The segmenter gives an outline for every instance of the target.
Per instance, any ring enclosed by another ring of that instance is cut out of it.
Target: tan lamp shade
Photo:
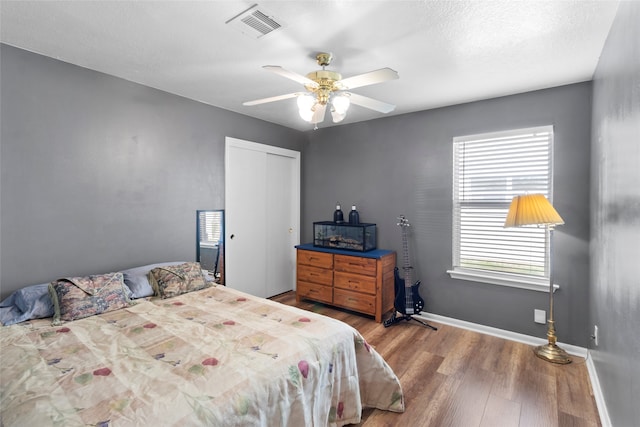
[[[503,227],[518,227],[528,225],[555,225],[564,224],[564,221],[543,194],[525,194],[527,195],[515,196],[512,201]]]

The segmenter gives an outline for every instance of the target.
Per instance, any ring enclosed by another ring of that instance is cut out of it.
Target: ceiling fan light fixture
[[[339,113],[333,108],[332,107],[331,112],[332,118],[334,123],[338,123],[342,121],[346,117],[346,113]]]
[[[322,122],[324,120],[325,110],[326,105],[320,104],[322,103],[317,102],[312,108],[313,113],[311,118],[310,123],[315,124]]]
[[[303,109],[299,110],[299,114],[302,119],[307,122],[311,122],[313,116],[313,112],[311,109],[307,110],[301,110]]]
[[[311,122],[313,115],[313,111],[309,110],[308,111],[304,111],[300,110],[299,113],[300,117],[305,121],[307,122]]]
[[[310,122],[313,116],[313,108],[316,102],[315,97],[310,94],[303,94],[297,97],[297,103],[300,117],[305,121]]]
[[[350,100],[348,96],[344,94],[341,94],[333,96],[331,101],[332,107],[332,112],[334,111],[338,114],[342,115],[343,119],[350,105]]]
[[[310,110],[314,105],[316,101],[314,96],[310,94],[302,94],[297,97],[297,104],[299,109],[301,109]]]

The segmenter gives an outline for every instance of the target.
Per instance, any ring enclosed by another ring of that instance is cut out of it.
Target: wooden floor
[[[441,324],[431,323],[439,329],[434,331],[415,322],[402,322],[386,328],[369,317],[311,302],[296,303],[295,293],[291,292],[271,298],[276,301],[339,319],[359,330],[364,337],[387,361],[399,378],[404,392],[406,410],[401,414],[369,409],[364,410],[361,426],[428,426],[493,427],[528,426],[552,427],[601,426],[584,359],[575,356],[570,365],[555,365],[537,358],[528,345]]]

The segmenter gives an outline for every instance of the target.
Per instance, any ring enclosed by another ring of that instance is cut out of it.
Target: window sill
[[[502,274],[475,270],[463,269],[456,269],[447,271],[451,278],[455,279],[471,281],[484,283],[543,292],[549,292],[549,283],[547,279],[543,278],[539,279],[523,277],[518,275]],[[559,289],[559,285],[554,284],[554,292]]]
[[[214,249],[218,247],[219,245],[218,243],[202,242],[200,242],[200,247],[206,248],[210,248]]]

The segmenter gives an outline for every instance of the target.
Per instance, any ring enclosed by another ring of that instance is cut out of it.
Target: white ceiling
[[[257,106],[242,106],[244,101],[294,92],[304,89],[297,83],[262,69],[262,65],[278,65],[302,75],[320,68],[315,61],[315,53],[322,51],[333,52],[334,60],[328,69],[340,72],[344,78],[385,67],[399,72],[400,79],[356,89],[352,92],[397,105],[394,115],[584,81],[591,79],[618,6],[618,1],[513,1],[389,1],[322,0],[310,1],[257,1],[260,7],[272,14],[283,27],[256,40],[224,22],[256,3],[251,1],[11,1],[1,0],[1,42],[229,110],[300,130],[313,128],[298,117],[295,98]],[[353,105],[342,124],[379,118],[386,115]],[[334,126],[328,113],[320,127]]]

